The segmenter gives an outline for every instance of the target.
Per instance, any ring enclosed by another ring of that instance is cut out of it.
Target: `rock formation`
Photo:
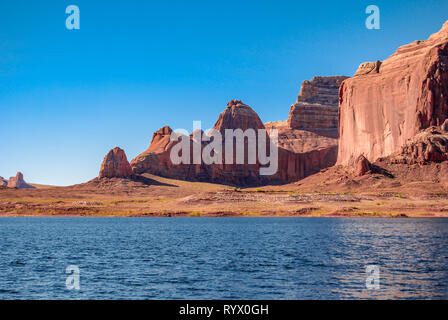
[[[149,173],[169,178],[189,180],[190,176],[192,181],[200,169],[200,165],[192,165],[184,164],[174,165],[171,161],[170,156],[171,150],[177,143],[176,141],[172,141],[170,138],[173,131],[170,127],[165,126],[154,133],[149,148],[132,160],[130,164],[134,173],[137,174]]]
[[[124,151],[118,147],[116,147],[109,152],[104,159],[100,169],[99,178],[126,178],[132,176],[132,170]]]
[[[339,139],[338,164],[345,165],[351,164],[362,154],[371,162],[396,152],[418,133],[431,126],[441,126],[448,117],[448,21],[441,30],[424,41],[417,41],[401,47],[390,57],[381,63],[370,63],[361,65],[354,77],[345,80],[340,87],[339,98],[340,135]],[[417,151],[421,157],[422,150],[417,146]],[[433,154],[430,149],[429,154]]]
[[[226,150],[224,142],[222,146],[222,164],[218,164],[210,166],[210,170],[211,180],[238,185],[251,185],[264,184],[270,182],[278,182],[282,179],[278,175],[268,176],[260,176],[260,165],[258,161],[253,164],[248,164],[248,158],[249,150],[247,141],[245,141],[244,148],[244,164],[236,164],[236,142],[233,146],[233,164],[225,163],[225,156]],[[230,129],[234,130],[239,129],[245,131],[252,128],[256,133],[259,130],[265,130],[265,127],[258,115],[252,108],[246,105],[241,100],[231,100],[227,105],[227,107],[219,116],[213,128],[221,133],[224,139],[226,129]],[[256,144],[259,148],[259,143],[257,140]]]
[[[335,164],[337,157],[338,131],[338,95],[339,87],[343,80],[348,78],[344,76],[332,76],[328,77],[315,77],[310,81],[303,81],[300,92],[296,102],[291,106],[288,121],[269,122],[265,125],[268,130],[277,129],[279,136],[279,146],[295,153],[320,152],[326,154],[325,162],[321,164],[323,169]]]
[[[412,138],[410,139],[401,147],[399,151],[393,154],[388,158],[393,159],[393,163],[406,164],[418,164],[423,165],[432,162],[442,162],[448,160],[448,133],[436,127],[431,127],[420,132]]]
[[[301,129],[291,129],[288,125],[286,121],[279,121],[275,122],[269,122],[264,125],[268,131],[275,129],[278,131],[278,137],[279,139],[278,146],[296,153],[304,153],[316,150],[320,150],[328,148],[336,148],[336,152],[333,165],[336,161],[337,153],[338,133],[337,129],[307,129],[309,130]]]
[[[357,176],[361,176],[366,175],[370,170],[371,172],[371,165],[369,161],[362,155],[360,155],[357,159],[355,163],[355,175]]]
[[[6,186],[8,185],[8,181],[2,177],[0,175],[0,186]]]
[[[151,143],[148,149],[131,161],[131,165],[135,174],[140,174],[146,172],[162,176],[179,179],[197,181],[210,181],[228,184],[239,185],[255,185],[269,181],[280,181],[279,177],[259,177],[259,164],[248,164],[246,161],[245,164],[225,164],[224,158],[225,150],[225,144],[222,145],[221,164],[212,164],[208,165],[202,162],[194,163],[193,158],[193,145],[200,143],[201,151],[209,142],[205,141],[198,142],[196,138],[202,141],[203,132],[196,132],[187,137],[190,141],[190,164],[173,164],[170,157],[172,148],[179,142],[170,140],[170,137],[173,132],[171,128],[167,127],[163,127],[154,133]],[[238,100],[232,100],[227,104],[227,108],[221,113],[213,128],[221,133],[223,138],[225,137],[225,129],[240,129],[244,131],[250,128],[255,130],[264,129],[264,125],[256,113],[248,106]],[[247,146],[245,146],[245,159],[247,159]]]
[[[332,76],[328,77],[315,77],[310,81],[303,81],[300,92],[296,102],[291,106],[288,120],[284,121],[270,122],[265,125],[268,130],[277,129],[279,137],[279,147],[297,154],[302,154],[306,153],[313,154],[317,159],[321,158],[320,165],[321,169],[334,165],[337,159],[338,127],[338,93],[339,87],[343,80],[348,78],[344,76]]]
[[[180,179],[198,181],[208,181],[241,186],[258,185],[270,183],[281,183],[295,181],[320,170],[333,164],[336,159],[337,150],[335,146],[313,149],[312,147],[302,148],[297,152],[292,148],[288,149],[280,146],[278,150],[278,169],[275,175],[260,175],[260,162],[249,164],[247,160],[248,150],[247,140],[244,145],[245,155],[245,164],[236,164],[235,159],[236,151],[233,152],[234,158],[233,164],[225,163],[225,144],[222,145],[222,164],[215,164],[193,163],[192,158],[189,164],[183,164],[175,165],[171,162],[170,155],[172,148],[178,143],[169,139],[173,131],[168,127],[163,127],[155,133],[148,149],[130,162],[134,173],[141,174],[146,172],[162,176]],[[228,103],[226,108],[220,115],[213,128],[221,133],[224,139],[226,129],[240,129],[244,131],[248,129],[260,130],[266,128],[254,110],[239,100],[233,100]],[[190,157],[193,150],[193,144],[198,143],[194,133],[189,138],[191,142]],[[201,149],[209,143],[202,141]],[[257,140],[256,147],[260,146]]]
[[[265,129],[264,125],[259,117],[255,111],[251,108],[243,103],[239,100],[231,100],[227,105],[227,107],[219,116],[213,128],[214,129],[219,131],[223,134],[225,129],[240,129],[244,131],[250,128],[256,130],[261,129]]]
[[[152,139],[150,146],[146,152],[151,153],[160,153],[167,150],[168,146],[170,143],[170,136],[173,131],[169,126],[165,126],[154,133]]]
[[[35,187],[28,184],[24,181],[23,174],[20,172],[18,172],[15,177],[10,177],[9,181],[7,186],[10,188],[25,189],[31,189],[35,188]]]
[[[377,60],[379,61],[373,62],[366,62],[361,64],[355,74],[354,77],[358,76],[363,75],[374,73],[379,73],[379,70],[381,65],[381,61]]]
[[[340,84],[348,77],[342,76],[332,76],[330,77],[315,77],[310,81],[304,81],[303,83],[296,103],[291,106],[289,115],[288,124],[291,129],[338,129],[338,95]]]

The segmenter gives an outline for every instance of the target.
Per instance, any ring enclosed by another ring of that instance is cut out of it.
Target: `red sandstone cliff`
[[[146,172],[162,176],[178,179],[197,181],[209,181],[237,185],[254,185],[266,183],[270,181],[280,182],[280,178],[273,176],[259,177],[259,163],[251,164],[247,163],[247,146],[245,146],[245,164],[236,164],[234,159],[234,164],[225,164],[224,158],[225,150],[224,144],[222,147],[222,164],[204,164],[203,162],[195,164],[193,161],[193,144],[198,144],[193,133],[189,138],[191,142],[190,153],[190,164],[173,164],[170,157],[172,149],[178,142],[169,140],[173,129],[164,126],[155,133],[148,149],[131,161],[131,165],[135,174],[141,174]],[[225,129],[240,129],[244,131],[251,128],[255,130],[264,129],[264,125],[256,113],[248,106],[238,100],[232,100],[227,104],[227,108],[221,113],[213,128],[221,133],[223,138],[225,137]],[[207,141],[200,142],[203,149],[208,143]],[[202,138],[203,133],[199,133]]]
[[[316,162],[310,167],[323,169],[335,164],[337,159],[338,141],[338,95],[339,87],[343,80],[348,78],[344,76],[332,76],[328,77],[315,77],[310,81],[303,81],[300,92],[296,102],[291,106],[288,121],[269,122],[265,125],[268,130],[277,129],[279,137],[278,146],[295,154],[308,154],[301,162],[299,166],[306,166],[310,164],[309,162]],[[310,174],[306,169],[299,176],[306,176]]]
[[[104,159],[100,169],[99,178],[124,178],[132,176],[132,170],[124,151],[118,147],[116,147],[109,152]]]
[[[424,41],[417,41],[401,47],[389,58],[382,62],[375,62],[362,64],[354,77],[347,79],[342,83],[339,94],[339,122],[340,130],[338,159],[337,163],[344,165],[352,164],[360,155],[364,155],[371,162],[399,151],[406,142],[422,130],[431,126],[440,126],[448,117],[448,21],[441,30]]]
[[[146,172],[172,178],[199,181],[209,181],[242,186],[295,181],[331,165],[336,158],[337,150],[334,146],[317,150],[309,149],[298,153],[281,147],[278,150],[278,169],[276,175],[260,175],[260,163],[249,164],[247,160],[247,145],[245,145],[245,164],[227,164],[223,163],[207,165],[203,163],[193,164],[192,157],[190,163],[176,165],[171,162],[170,153],[176,142],[169,140],[172,130],[168,127],[163,127],[154,134],[150,147],[130,162],[135,174],[141,174]],[[248,129],[266,129],[261,120],[253,109],[238,100],[233,100],[228,103],[227,107],[220,115],[213,128],[225,135],[225,129],[240,129],[244,131]],[[225,148],[223,144],[222,155],[224,160]],[[193,142],[193,134],[189,137]],[[202,148],[208,143],[202,143]],[[191,156],[193,146],[190,150]]]
[[[338,125],[338,94],[340,85],[348,77],[342,76],[332,76],[328,77],[315,77],[310,81],[303,81],[299,95],[296,103],[291,106],[288,121],[288,126],[293,129],[337,129]]]

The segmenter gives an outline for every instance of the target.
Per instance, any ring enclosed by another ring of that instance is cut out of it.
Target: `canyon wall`
[[[332,146],[314,149],[309,147],[305,148],[299,148],[297,153],[293,148],[285,148],[281,146],[278,149],[278,169],[276,174],[270,175],[260,175],[261,164],[257,161],[253,165],[247,162],[248,148],[245,142],[245,164],[235,164],[235,157],[233,165],[224,163],[225,145],[222,145],[222,164],[215,164],[193,163],[193,145],[198,143],[194,133],[188,137],[191,141],[190,154],[190,164],[173,164],[170,158],[172,148],[178,143],[169,139],[173,131],[168,127],[163,127],[154,134],[149,148],[130,162],[135,174],[151,173],[157,175],[178,179],[197,181],[206,181],[243,186],[284,183],[298,180],[316,172],[333,164],[337,155],[337,147]],[[239,100],[233,100],[228,103],[226,108],[220,115],[213,128],[221,133],[224,138],[226,129],[240,129],[244,131],[248,129],[256,130],[265,129],[269,132],[272,127],[266,128],[254,110]],[[201,142],[201,149],[206,146],[209,142]],[[266,147],[269,151],[269,139]],[[257,139],[256,148],[260,146]],[[234,158],[236,153],[234,149]]]
[[[401,47],[390,57],[384,61],[371,62],[362,64],[354,76],[343,81],[339,91],[339,147],[337,163],[343,165],[352,165],[360,155],[364,155],[371,162],[399,151],[402,146],[419,132],[431,126],[441,126],[448,117],[448,22],[446,22],[440,31],[424,41],[417,41]]]
[[[328,77],[315,77],[310,81],[303,82],[296,102],[291,106],[288,119],[287,121],[270,122],[265,125],[268,130],[276,129],[278,132],[278,144],[281,148],[296,154],[308,155],[294,165],[307,166],[313,162],[319,162],[311,167],[321,169],[329,167],[335,164],[337,159],[338,143],[338,99],[339,86],[348,77],[342,76],[330,76]],[[298,176],[306,176],[312,173],[306,171]]]
[[[329,77],[315,77],[310,81],[303,81],[300,92],[296,103],[291,106],[288,121],[288,126],[293,129],[338,129],[338,94],[340,85],[348,77],[342,76],[331,76]]]

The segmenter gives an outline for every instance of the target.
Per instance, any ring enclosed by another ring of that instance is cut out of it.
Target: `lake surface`
[[[357,219],[335,218],[0,218],[0,299],[359,299],[391,299],[395,298],[418,299],[448,299],[448,219]],[[66,286],[66,267],[75,264],[79,269],[80,290],[68,290]],[[379,289],[366,289],[366,265],[377,265],[379,269]]]

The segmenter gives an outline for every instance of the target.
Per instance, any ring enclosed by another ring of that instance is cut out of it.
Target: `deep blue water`
[[[0,299],[302,299],[407,298],[431,299],[448,298],[448,219],[354,219],[332,218],[0,218]],[[66,286],[66,268],[70,264],[80,268],[80,290],[68,290]],[[378,265],[380,271],[379,280],[380,288],[372,291],[366,288],[366,265]]]

